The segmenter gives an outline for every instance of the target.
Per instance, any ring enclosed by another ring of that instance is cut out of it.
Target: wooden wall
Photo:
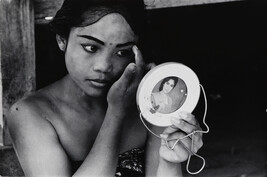
[[[146,9],[152,9],[165,8],[182,6],[197,5],[204,4],[217,3],[226,2],[237,1],[241,1],[239,0],[144,0],[145,6],[146,4]],[[38,24],[46,24],[48,21],[44,19],[46,18],[44,17],[53,17],[58,9],[59,9],[63,2],[63,0],[34,0],[35,14],[35,22]]]
[[[1,112],[3,113],[3,120],[1,126],[2,131],[1,131],[4,143],[5,144],[11,144],[10,139],[5,124],[5,116],[11,104],[12,104],[17,100],[35,89],[35,63],[34,28],[34,17],[33,4],[31,0],[0,0],[0,44],[1,76],[2,95],[0,103],[2,102],[2,108]]]
[[[176,7],[181,6],[198,5],[205,4],[218,3],[225,2],[238,1],[236,0],[144,0],[147,9],[154,9],[163,8]]]

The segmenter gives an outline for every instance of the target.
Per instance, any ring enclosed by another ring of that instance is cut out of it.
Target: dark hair
[[[145,11],[144,4],[143,0],[65,0],[53,19],[50,23],[51,29],[57,34],[63,37],[68,38],[71,27],[79,27],[86,26],[92,24],[96,22],[104,16],[110,13],[118,13],[122,15],[126,20],[129,24],[136,35],[138,35],[140,39],[145,27]]]
[[[173,89],[175,87],[178,81],[178,78],[173,76],[169,76],[171,77],[167,77],[163,79],[159,87],[159,91],[162,91],[164,84],[170,80],[174,80],[174,85]]]

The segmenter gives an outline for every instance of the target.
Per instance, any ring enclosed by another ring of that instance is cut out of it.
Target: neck
[[[162,90],[159,92],[162,94],[168,94],[166,93]]]
[[[106,96],[98,97],[92,97],[84,93],[75,82],[71,79],[69,75],[67,75],[59,82],[61,82],[60,87],[61,87],[59,95],[62,97],[60,99],[64,100],[65,102],[72,103],[77,103],[77,104],[86,106],[87,108],[89,107],[93,107],[101,105],[101,106],[105,105],[105,106],[107,105]]]

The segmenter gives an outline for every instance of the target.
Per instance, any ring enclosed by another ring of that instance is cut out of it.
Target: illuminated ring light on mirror
[[[199,99],[200,93],[200,89],[199,80],[196,74],[188,67],[180,63],[172,62],[169,62],[158,65],[147,73],[141,81],[138,88],[136,98],[137,105],[140,112],[145,120],[154,125],[162,127],[166,127],[171,125],[171,117],[177,117],[179,112],[183,111],[192,112],[196,106]],[[168,78],[170,77],[177,77],[178,81],[176,85],[173,89],[175,88],[178,94],[173,94],[172,99],[181,93],[184,99],[182,104],[178,106],[174,110],[170,112],[166,112],[158,111],[160,109],[153,107],[151,99],[152,92],[154,94],[156,86],[158,88],[160,84],[164,78]],[[183,86],[185,87],[179,90],[178,87],[181,82]]]

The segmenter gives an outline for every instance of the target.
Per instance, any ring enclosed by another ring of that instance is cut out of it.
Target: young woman
[[[178,81],[178,78],[176,77],[168,77],[163,79],[159,87],[159,91],[157,92],[153,92],[151,95],[151,100],[154,110],[164,114],[173,112],[176,110],[174,106],[173,101],[170,95],[169,94],[173,89],[176,85]]]
[[[57,13],[51,25],[56,34],[56,39],[59,47],[65,54],[65,61],[68,74],[60,80],[20,100],[11,107],[8,117],[8,125],[13,141],[14,147],[26,176],[93,176],[120,176],[134,174],[134,176],[182,176],[180,164],[188,158],[189,153],[183,146],[190,147],[191,139],[185,139],[172,150],[169,150],[164,142],[148,133],[139,119],[139,115],[135,103],[135,94],[139,83],[145,72],[145,68],[150,68],[151,64],[145,65],[140,51],[137,46],[142,38],[143,16],[143,2],[138,0],[65,0],[61,8]],[[194,116],[188,113],[182,113],[180,117],[174,118],[172,126],[165,129],[151,127],[152,130],[158,133],[162,133],[162,137],[178,138],[200,128]],[[195,153],[202,145],[202,135],[198,134],[195,139]],[[140,148],[145,148],[145,169],[141,168],[143,165],[137,156],[141,154]],[[118,166],[120,171],[116,171],[118,162],[122,162]]]

